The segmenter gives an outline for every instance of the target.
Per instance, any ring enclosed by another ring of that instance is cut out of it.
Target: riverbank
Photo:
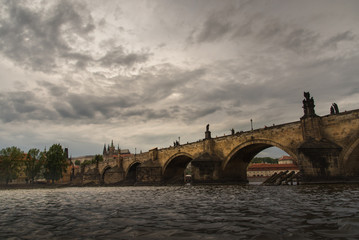
[[[7,184],[9,185],[4,184],[0,184],[0,190],[13,189],[42,189],[42,188],[46,189],[57,188],[62,188],[74,186],[75,185],[67,184],[55,184],[37,183],[32,184],[28,183],[30,184]]]
[[[92,183],[82,185],[69,183],[65,184],[36,183],[30,184],[31,183],[25,184],[0,184],[0,190],[23,189],[56,189],[60,188],[83,187],[111,187],[118,186],[116,187],[137,186],[174,186],[176,185],[179,186],[183,184],[170,184],[172,185],[164,184],[138,184],[120,183],[114,184],[100,185]],[[359,180],[347,180],[325,181],[301,182],[300,185],[313,185],[336,184],[359,184]],[[249,183],[220,183],[212,184],[214,183],[208,184],[190,184],[193,185],[261,185],[263,179],[259,179],[249,179]]]

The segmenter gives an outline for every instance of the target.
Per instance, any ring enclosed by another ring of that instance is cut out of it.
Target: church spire
[[[104,144],[103,155],[106,155],[106,144]]]

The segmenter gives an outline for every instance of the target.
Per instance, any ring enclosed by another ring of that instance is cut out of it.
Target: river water
[[[359,184],[350,185],[264,186],[255,185],[239,186],[186,186],[128,187],[93,187],[52,189],[0,190],[0,239],[359,239]]]

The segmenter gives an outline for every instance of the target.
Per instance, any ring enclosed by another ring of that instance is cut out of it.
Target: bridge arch
[[[141,165],[141,163],[142,162],[136,161],[132,163],[128,166],[128,167],[125,172],[125,181],[130,182],[136,182],[136,171],[137,167]]]
[[[222,164],[222,179],[229,181],[247,181],[247,167],[250,162],[257,154],[266,149],[272,147],[276,147],[284,151],[293,157],[294,161],[298,162],[297,155],[291,149],[276,142],[272,140],[266,139],[254,139],[245,142],[235,147],[225,159]]]
[[[106,175],[106,171],[107,173],[111,168],[111,166],[107,166],[109,165],[105,166],[101,174],[101,183],[106,183],[105,179]]]
[[[164,182],[177,183],[183,182],[183,177],[184,171],[188,164],[190,162],[193,160],[193,156],[187,153],[183,152],[179,152],[169,158],[166,162],[162,170],[162,174]]]
[[[357,134],[356,135],[356,139],[347,149],[344,153],[343,162],[343,173],[348,176],[359,176],[359,133]]]
[[[107,165],[104,169],[101,175],[101,183],[108,184],[116,184],[122,181],[123,181],[123,173],[119,167],[117,166],[113,166]]]

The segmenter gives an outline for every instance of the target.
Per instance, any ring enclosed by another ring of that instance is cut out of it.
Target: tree
[[[84,166],[82,167],[87,166],[93,164],[92,161],[93,160],[87,160],[83,161],[80,165],[81,166]]]
[[[34,182],[35,178],[39,177],[41,170],[44,164],[45,157],[45,153],[40,151],[39,149],[30,149],[27,154],[25,164],[25,173],[27,177],[32,183]]]
[[[81,165],[81,161],[80,160],[76,160],[75,163],[76,167],[77,166]]]
[[[0,179],[5,180],[6,184],[17,178],[20,171],[22,161],[24,156],[22,151],[18,148],[13,146],[14,147],[9,147],[1,150],[0,153]]]
[[[269,157],[256,157],[250,162],[253,163],[265,163],[276,164],[278,163],[278,159],[276,159]]]
[[[64,150],[60,144],[53,144],[45,154],[46,156],[44,165],[45,169],[45,178],[52,181],[53,184],[55,180],[58,180],[63,177],[62,172],[66,172],[68,164],[67,161]]]
[[[96,164],[97,169],[98,167],[99,162],[101,162],[103,161],[103,156],[98,154],[93,157],[95,158],[93,158],[91,163],[94,164]]]

